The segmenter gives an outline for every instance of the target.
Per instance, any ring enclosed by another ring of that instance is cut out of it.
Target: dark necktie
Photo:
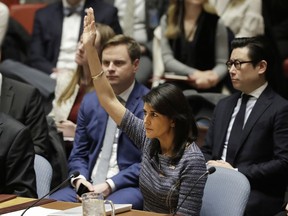
[[[244,120],[246,110],[246,106],[247,102],[251,96],[244,94],[242,96],[242,100],[240,108],[237,114],[233,124],[229,139],[228,144],[226,157],[226,161],[232,165],[233,165],[234,160],[236,152],[239,146],[241,141],[241,137],[243,128]]]

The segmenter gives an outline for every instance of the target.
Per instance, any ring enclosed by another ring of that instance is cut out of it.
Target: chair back
[[[32,34],[33,29],[35,12],[39,9],[47,5],[44,3],[32,3],[30,4],[14,4],[10,6],[10,16],[20,23],[27,31],[30,34]]]
[[[52,179],[52,167],[48,160],[41,156],[36,154],[35,156],[34,163],[34,168],[36,176],[36,181],[37,193],[38,197],[41,197],[48,193],[50,191],[50,187]]]
[[[19,4],[19,0],[1,0],[1,2],[5,4],[9,7],[13,4]]]
[[[250,193],[250,184],[247,178],[241,173],[232,169],[224,168],[220,167],[216,167],[216,170],[213,174],[209,175],[204,189],[204,193],[201,211],[199,216],[222,216],[226,215],[235,216],[243,216]]]

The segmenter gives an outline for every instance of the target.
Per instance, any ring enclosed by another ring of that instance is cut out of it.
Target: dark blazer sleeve
[[[63,8],[60,1],[55,4],[52,4],[44,8],[40,9],[35,13],[33,29],[32,37],[28,54],[28,58],[27,62],[31,67],[36,68],[48,74],[51,74],[54,67],[56,67],[60,50],[62,30],[63,16],[62,12]]]
[[[203,145],[200,148],[204,156],[206,161],[213,160],[218,160],[222,157],[219,154],[215,155],[215,152],[220,152],[223,146],[219,144],[219,145],[217,148],[214,142],[214,128],[218,126],[216,125],[218,120],[215,120],[215,118],[219,115],[217,114],[221,115],[217,112],[219,105],[218,103],[218,107],[216,106],[214,110],[213,116],[210,122],[210,124],[207,133],[205,137],[205,141]],[[222,141],[218,140],[219,143]],[[227,131],[223,132],[226,133],[226,132]],[[221,149],[218,149],[219,148]]]
[[[120,171],[119,173],[111,178],[115,184],[118,190],[119,189],[127,187],[139,187],[139,177],[141,165],[141,163],[134,163],[129,167]]]
[[[48,137],[48,126],[44,110],[42,98],[40,94],[37,89],[34,89],[29,100],[29,105],[26,114],[25,125],[29,126],[30,132],[31,130],[32,138],[34,143],[35,153],[43,156],[47,158],[50,152],[49,148]]]
[[[49,149],[48,132],[48,127],[44,110],[42,97],[37,89],[29,85],[7,78],[3,78],[3,86],[2,90],[1,103],[0,110],[5,113],[8,114],[29,128],[33,141],[36,154],[38,154],[48,159],[50,151]]]
[[[278,96],[275,96],[271,101],[269,97],[265,98],[260,98],[257,100],[261,100],[261,103],[255,105],[256,110],[253,109],[250,115],[255,118],[257,117],[257,113],[261,113],[261,115],[255,123],[247,136],[245,144],[243,147],[243,152],[239,152],[239,156],[238,163],[239,163],[238,170],[250,179],[250,183],[257,188],[265,188],[265,185],[274,184],[276,188],[280,191],[285,189],[288,178],[288,102]],[[246,128],[252,125],[252,123],[247,121],[244,130],[244,135]],[[264,106],[267,106],[266,110],[262,111]],[[249,158],[251,162],[249,163],[245,163]],[[265,189],[269,191],[271,189],[267,188]],[[276,192],[275,187],[274,190]]]
[[[0,152],[1,156],[0,162],[1,170],[0,187],[1,193],[14,194],[20,196],[36,198],[37,197],[36,190],[36,179],[34,169],[34,153],[33,144],[28,128],[23,125],[19,123],[15,120],[7,116],[4,121],[4,125],[1,126],[0,122],[0,137],[1,148]]]

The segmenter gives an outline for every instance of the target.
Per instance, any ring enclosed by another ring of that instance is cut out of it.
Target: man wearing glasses
[[[262,216],[271,216],[279,212],[284,202],[288,171],[288,102],[276,93],[269,85],[267,78],[267,73],[272,73],[271,68],[273,68],[273,55],[266,40],[262,37],[256,37],[252,38],[237,38],[232,41],[232,50],[230,58],[226,64],[229,71],[233,87],[239,91],[228,97],[223,99],[217,104],[211,124],[205,140],[205,143],[201,149],[207,161],[208,166],[219,166],[234,169],[244,174],[249,180],[251,187],[251,192],[246,209],[245,215]]]

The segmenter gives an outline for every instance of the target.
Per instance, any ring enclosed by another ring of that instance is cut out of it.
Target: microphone
[[[31,204],[33,205],[28,206],[21,215],[22,216],[26,213],[26,211],[33,207],[42,200],[46,197],[54,193],[55,192],[70,180],[73,178],[78,177],[80,175],[79,171],[74,171],[70,176],[57,186],[53,189],[50,191],[45,195],[38,199],[33,203]]]
[[[177,207],[172,216],[175,216],[177,212],[180,208],[184,202],[191,193],[192,191],[199,181],[201,179],[205,176],[209,174],[213,174],[216,170],[216,168],[214,167],[210,167],[205,173],[200,176],[192,186],[190,190],[186,195],[178,207]]]

